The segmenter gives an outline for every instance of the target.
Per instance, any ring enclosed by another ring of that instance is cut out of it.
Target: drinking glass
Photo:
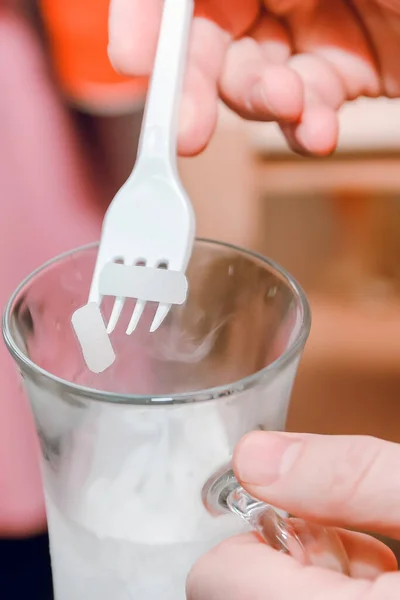
[[[129,300],[111,340],[116,353],[116,363],[99,375],[87,370],[71,325],[73,311],[86,303],[98,248],[95,244],[63,254],[36,270],[16,289],[4,313],[3,326],[4,339],[18,367],[31,405],[42,450],[42,471],[49,530],[51,556],[56,600],[184,600],[186,575],[197,558],[226,537],[253,528],[276,549],[291,553],[303,562],[320,564],[327,549],[335,555],[334,569],[346,570],[346,558],[334,532],[287,518],[248,495],[238,483],[230,467],[230,458],[237,441],[250,430],[283,430],[294,377],[310,326],[310,314],[306,297],[297,283],[272,261],[230,245],[206,240],[197,240],[188,270],[189,294],[185,305],[174,307],[159,331],[148,333],[157,306],[149,303],[135,333],[128,337],[124,331],[134,308]],[[110,314],[114,298],[103,298],[102,309],[106,320]]]

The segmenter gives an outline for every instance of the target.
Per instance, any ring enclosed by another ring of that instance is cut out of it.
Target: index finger
[[[150,73],[154,59],[162,14],[163,0],[116,0],[111,0],[109,15],[109,42],[108,51],[110,59],[116,69],[129,75],[142,76]]]

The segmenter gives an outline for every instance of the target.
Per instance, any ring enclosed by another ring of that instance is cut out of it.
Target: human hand
[[[338,134],[337,111],[346,100],[353,100],[361,96],[400,97],[400,0],[196,0],[196,16],[193,25],[188,69],[181,111],[179,150],[182,155],[192,155],[201,151],[209,141],[216,125],[218,95],[234,111],[249,120],[277,121],[292,148],[298,152],[325,156],[335,150]],[[109,35],[109,54],[116,68],[130,75],[149,74],[153,64],[162,9],[163,0],[111,0]]]
[[[238,445],[234,458],[234,468],[239,481],[252,495],[309,521],[337,527],[350,527],[384,534],[400,539],[400,480],[397,475],[400,458],[400,446],[373,438],[344,436],[340,437],[255,432],[245,437]],[[398,567],[392,552],[382,543],[368,535],[337,529],[349,558],[351,577],[313,566],[303,566],[288,555],[281,554],[261,542],[253,534],[237,537],[225,542],[199,561],[188,578],[187,600],[257,600],[261,598],[271,600],[396,600],[400,597],[400,573],[394,572]]]

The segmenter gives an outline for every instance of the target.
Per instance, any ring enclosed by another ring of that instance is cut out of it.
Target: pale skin
[[[199,152],[208,144],[216,124],[218,95],[231,108],[247,119],[265,121],[277,121],[292,148],[301,153],[327,155],[335,149],[338,135],[337,111],[346,100],[353,100],[362,95],[400,97],[400,0],[198,0],[196,4],[197,16],[193,22],[189,62],[181,112],[180,153],[188,156]],[[117,69],[129,74],[149,74],[153,62],[163,0],[111,0],[109,55]]]
[[[306,519],[340,528],[345,527],[378,532],[400,539],[400,479],[396,476],[400,459],[400,446],[373,438],[352,436],[340,437],[255,432],[245,437],[237,447],[234,457],[234,467],[237,475],[246,489],[257,497]],[[350,560],[350,577],[326,569],[301,565],[289,556],[278,553],[252,535],[238,537],[225,542],[199,561],[189,576],[187,588],[187,600],[307,600],[397,600],[400,596],[400,575],[394,555],[384,544],[367,535],[338,529]]]
[[[181,110],[179,153],[187,156],[199,153],[209,142],[216,124],[218,97],[245,119],[278,122],[291,147],[299,153],[323,156],[335,151],[338,135],[338,111],[344,102],[363,96],[400,97],[400,0],[198,0],[192,29],[189,61]],[[372,531],[400,539],[400,446],[372,438],[312,436],[256,432],[247,436],[237,447],[233,461],[236,474],[243,485],[254,496],[308,520],[336,527]],[[339,529],[350,563],[350,577],[315,567],[304,567],[288,556],[277,553],[252,534],[229,540],[199,561],[188,578],[187,600],[395,600],[400,599],[400,576],[394,556],[386,546],[369,536]],[[131,75],[149,74],[154,58],[163,0],[111,0],[109,56],[117,69]]]

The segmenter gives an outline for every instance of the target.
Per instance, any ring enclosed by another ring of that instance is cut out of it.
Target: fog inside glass
[[[164,324],[153,334],[149,330],[157,305],[149,303],[135,332],[130,336],[124,334],[135,304],[133,300],[127,300],[121,318],[111,338],[117,357],[112,367],[100,374],[94,374],[87,369],[71,324],[71,317],[74,311],[86,303],[97,252],[97,246],[79,250],[64,257],[37,273],[20,291],[14,302],[10,327],[14,339],[19,341],[20,349],[37,365],[48,372],[65,380],[101,391],[149,396],[192,392],[230,384],[258,372],[279,358],[298,334],[302,320],[302,308],[291,284],[271,265],[259,258],[225,245],[208,242],[196,242],[187,274],[189,283],[189,294],[185,305],[173,307]],[[102,309],[106,322],[110,314],[114,299],[108,297],[103,300]]]

